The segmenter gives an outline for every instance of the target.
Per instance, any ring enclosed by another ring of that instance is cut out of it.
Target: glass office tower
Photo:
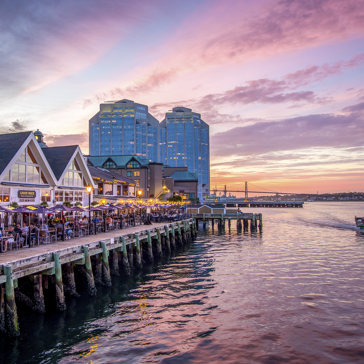
[[[89,152],[91,156],[116,155],[137,155],[144,159],[155,162],[158,161],[158,134],[159,125],[158,120],[151,115],[148,111],[148,106],[136,103],[134,101],[125,99],[115,102],[107,102],[100,104],[100,111],[89,120]]]
[[[189,171],[196,174],[198,178],[198,196],[202,202],[203,196],[208,196],[210,192],[210,164],[209,141],[209,125],[203,121],[200,114],[194,112],[190,109],[182,107],[175,107],[172,112],[167,112],[165,118],[160,124],[159,136],[160,154],[160,162],[171,167],[182,167],[187,166]]]

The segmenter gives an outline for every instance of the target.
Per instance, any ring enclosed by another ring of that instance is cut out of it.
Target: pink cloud
[[[86,133],[76,134],[71,134],[57,135],[45,134],[44,136],[44,140],[46,144],[50,147],[60,146],[75,145],[79,145],[83,150],[87,149],[88,151],[88,144],[89,140],[88,133],[84,132]]]
[[[39,0],[35,0],[31,2],[25,2],[20,6],[16,6],[11,2],[3,2],[0,6],[0,31],[2,35],[2,42],[1,47],[7,56],[0,59],[0,83],[7,85],[5,97],[36,90],[58,79],[72,74],[91,65],[110,48],[125,37],[131,26],[142,23],[159,3],[163,3],[163,0],[156,0],[153,6],[149,1],[130,2],[106,0],[102,2],[95,0],[82,0],[74,2],[45,3]]]

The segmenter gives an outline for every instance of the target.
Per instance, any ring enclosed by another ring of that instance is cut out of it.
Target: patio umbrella
[[[63,205],[57,205],[51,208],[50,209],[54,211],[74,211],[72,207],[67,206]]]
[[[73,211],[78,212],[84,212],[87,210],[83,208],[78,206],[76,206],[72,208]]]
[[[11,213],[13,210],[5,208],[5,207],[0,206],[0,212],[6,212]]]
[[[36,209],[31,211],[34,213],[37,213],[42,214],[42,223],[43,225],[44,216],[45,214],[54,213],[54,209],[53,211],[52,209],[42,206],[41,206]]]
[[[22,227],[23,219],[23,214],[26,213],[33,213],[33,210],[28,208],[24,206],[20,206],[20,207],[14,209],[10,209],[10,212],[13,213],[21,213],[21,225]]]

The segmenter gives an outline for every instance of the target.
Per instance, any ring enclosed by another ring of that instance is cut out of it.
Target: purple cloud
[[[364,117],[363,113],[353,112],[342,115],[338,114],[324,114],[310,115],[270,122],[260,122],[250,125],[237,127],[224,132],[217,133],[211,137],[211,156],[249,155],[256,155],[281,151],[290,151],[307,148],[318,147],[331,147],[338,148],[359,147],[363,146],[364,131],[363,127]]]

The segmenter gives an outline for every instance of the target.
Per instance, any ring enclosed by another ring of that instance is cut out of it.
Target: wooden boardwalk
[[[30,248],[24,248],[0,254],[0,330],[11,336],[19,336],[19,329],[17,311],[17,301],[21,301],[35,311],[42,313],[46,311],[44,296],[44,290],[53,295],[56,307],[61,311],[66,309],[65,293],[72,296],[78,296],[76,288],[77,284],[86,284],[88,293],[93,296],[97,294],[96,283],[111,286],[111,275],[120,275],[119,270],[126,276],[130,275],[134,269],[140,269],[144,263],[152,264],[155,260],[190,241],[196,236],[196,223],[194,219],[187,219],[182,221],[167,223],[154,223],[150,225],[143,225],[86,236],[64,241],[59,241]],[[76,275],[78,281],[76,285]]]
[[[71,239],[72,240],[58,241],[53,243],[45,244],[29,248],[23,248],[16,250],[8,251],[4,253],[0,254],[0,265],[7,265],[18,261],[30,259],[34,257],[65,251],[69,249],[82,247],[84,245],[88,245],[92,243],[108,240],[118,237],[125,236],[132,234],[138,234],[144,231],[157,228],[164,228],[164,226],[169,224],[164,222],[165,223],[153,223],[153,225],[145,225],[133,226],[117,230],[113,230],[109,232],[88,235]]]

